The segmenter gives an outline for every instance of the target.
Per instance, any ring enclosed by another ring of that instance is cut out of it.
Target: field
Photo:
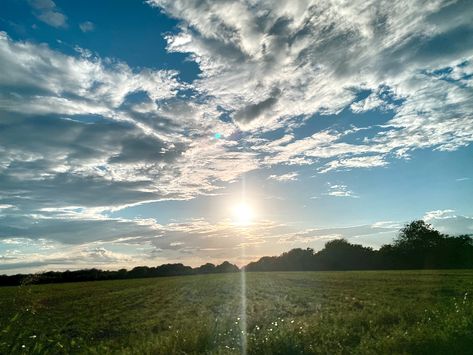
[[[302,353],[339,354],[464,354],[473,353],[473,271],[368,271],[364,272],[334,272],[246,273],[246,322],[242,310],[241,274],[225,274],[45,285],[0,288],[0,353],[66,353],[185,354],[189,353],[238,354],[245,350],[249,354],[295,354]]]

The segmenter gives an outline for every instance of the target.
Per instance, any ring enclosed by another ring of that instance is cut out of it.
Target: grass
[[[362,272],[327,272],[247,273],[247,354],[473,354],[473,271],[366,271]],[[98,354],[114,353],[127,354],[241,354],[243,321],[241,311],[241,283],[239,274],[218,274],[161,278],[13,287],[0,287],[0,353],[55,354],[87,353]]]

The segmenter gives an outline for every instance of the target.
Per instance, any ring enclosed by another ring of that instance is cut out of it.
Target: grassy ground
[[[241,274],[204,275],[162,278],[0,288],[0,353],[86,353],[165,354],[204,353],[219,354],[242,353],[242,333],[247,336],[247,354],[295,354],[302,353],[341,354],[473,354],[473,271],[402,271],[398,272],[312,272],[290,273],[247,273],[247,318],[245,323],[241,310]]]

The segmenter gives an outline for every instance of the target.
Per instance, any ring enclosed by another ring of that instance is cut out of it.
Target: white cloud
[[[79,28],[80,28],[82,32],[87,33],[85,32],[90,32],[94,31],[95,27],[94,23],[90,21],[86,21],[79,24]]]
[[[398,222],[394,221],[380,221],[373,223],[371,226],[374,228],[391,228],[400,229],[402,228],[402,224]]]
[[[298,179],[298,175],[300,175],[296,172],[292,172],[290,173],[279,175],[271,175],[266,179],[270,180],[274,180],[280,182],[297,181]]]
[[[10,204],[0,204],[0,210],[4,209],[8,209],[16,207]]]
[[[423,218],[425,221],[429,222],[433,220],[444,219],[448,218],[457,217],[453,214],[455,211],[451,209],[447,209],[445,210],[437,210],[426,212],[426,213]]]
[[[383,156],[363,156],[361,157],[356,157],[344,159],[336,160],[332,161],[328,163],[319,170],[320,173],[324,173],[328,172],[332,170],[349,169],[356,168],[367,168],[378,167],[387,165],[387,162],[385,161]]]
[[[353,191],[349,190],[347,186],[346,185],[338,184],[334,184],[336,185],[329,184],[329,188],[327,193],[325,194],[329,196],[340,197],[346,197],[357,198],[360,197],[356,195]]]
[[[381,97],[382,93],[378,91],[379,92],[374,92],[369,95],[364,99],[359,101],[353,102],[350,106],[351,110],[355,113],[361,113],[376,109],[379,109],[383,111],[395,109],[395,105],[388,103]]]
[[[67,27],[67,16],[60,12],[57,7],[55,3],[51,0],[29,0],[30,4],[34,10],[34,13],[37,18],[43,22],[53,27],[59,28],[62,27],[64,28]]]
[[[440,231],[440,232],[445,233],[452,235],[457,235],[466,234],[473,235],[473,217],[469,216],[460,215],[451,209],[447,209],[443,210],[438,210],[426,212],[423,218],[426,222],[430,223],[433,227]]]
[[[118,62],[103,61],[99,58],[83,57],[79,58],[68,56],[52,50],[43,45],[38,45],[27,42],[17,42],[10,40],[5,32],[0,32],[0,59],[4,68],[8,68],[0,78],[0,84],[4,89],[2,99],[4,108],[19,111],[23,109],[30,114],[63,113],[67,114],[94,113],[106,114],[108,110],[118,108],[124,101],[127,95],[144,90],[151,100],[156,100],[174,97],[178,89],[185,86],[179,83],[175,78],[178,73],[171,71],[153,71],[145,69],[138,73],[134,73],[130,67],[124,63]],[[31,98],[36,102],[15,109],[15,104]],[[18,91],[18,95],[4,95],[13,89]],[[26,98],[21,88],[29,93]],[[92,106],[99,106],[94,111]]]

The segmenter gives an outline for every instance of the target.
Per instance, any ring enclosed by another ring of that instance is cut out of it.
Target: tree
[[[401,247],[405,249],[409,249],[430,248],[437,246],[441,241],[443,236],[437,230],[433,229],[431,225],[426,223],[422,220],[416,220],[405,225],[401,230],[397,238],[394,242],[394,246]]]
[[[371,269],[375,267],[375,253],[372,248],[366,247],[359,245],[349,243],[346,239],[336,239],[330,241],[325,244],[325,248],[316,254],[321,269],[330,270],[346,270],[353,269],[351,270]]]

